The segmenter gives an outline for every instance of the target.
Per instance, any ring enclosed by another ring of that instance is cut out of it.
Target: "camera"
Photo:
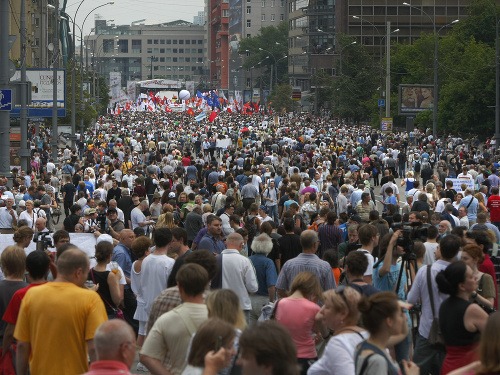
[[[429,225],[417,222],[413,223],[409,222],[407,223],[399,223],[392,226],[393,231],[402,230],[402,234],[397,240],[396,245],[402,247],[407,255],[412,254],[413,256],[413,245],[415,241],[420,241],[425,242],[427,239],[427,230]]]
[[[98,215],[97,220],[100,230],[101,233],[106,233],[106,231],[107,217],[105,212],[99,212]]]
[[[50,247],[55,247],[53,246],[52,237],[50,237],[50,236],[52,232],[37,232],[39,233],[35,233],[33,240],[36,244],[36,250],[44,251]]]

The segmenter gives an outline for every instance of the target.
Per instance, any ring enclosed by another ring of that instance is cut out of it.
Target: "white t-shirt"
[[[438,246],[438,243],[424,242],[425,249],[426,251],[424,255],[423,265],[430,265],[436,261],[435,254],[436,251]]]
[[[368,266],[366,271],[364,274],[364,276],[371,276],[373,273],[374,258],[372,254],[367,250],[363,249],[359,249],[356,251],[362,252],[364,253],[368,260]]]

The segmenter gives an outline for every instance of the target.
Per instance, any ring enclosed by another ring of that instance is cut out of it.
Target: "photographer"
[[[402,239],[403,235],[403,230],[398,230],[391,234],[387,234],[381,239],[379,244],[380,254],[380,260],[373,266],[373,286],[382,291],[395,291],[400,301],[406,300],[405,288],[407,284],[406,274],[403,271],[398,290],[395,290],[402,264],[398,262],[398,258],[411,248],[406,248],[398,244],[398,239]],[[411,337],[409,334],[406,338],[395,346],[396,361],[409,360],[410,355]]]
[[[107,229],[109,234],[115,239],[119,240],[120,238],[120,233],[125,227],[124,222],[118,219],[118,214],[117,210],[113,208],[109,208],[107,212]]]

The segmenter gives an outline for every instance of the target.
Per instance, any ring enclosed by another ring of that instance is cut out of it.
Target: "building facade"
[[[433,33],[435,29],[440,35],[444,35],[452,26],[452,22],[466,17],[471,0],[408,0],[406,6],[403,0],[347,0],[343,1],[325,0],[289,0],[288,7],[289,39],[288,70],[291,84],[307,94],[314,90],[313,75],[318,70],[323,70],[332,75],[341,74],[333,68],[339,65],[343,49],[338,45],[337,35],[345,34],[351,37],[356,43],[367,47],[372,55],[379,58],[384,58],[385,54],[387,27],[389,21],[390,43],[411,43],[420,37],[422,33]],[[494,0],[496,4],[500,6],[500,0]]]
[[[286,20],[286,0],[208,0],[209,43],[210,73],[213,86],[227,92],[230,97],[243,98],[244,92],[251,92],[254,87],[258,85],[259,72],[253,72],[242,67],[247,54],[239,49],[239,44],[242,39],[257,36],[262,27],[277,26],[281,22]]]
[[[106,20],[96,20],[93,34],[84,37],[86,46],[84,51],[85,63],[99,74],[109,78],[109,72],[121,72],[121,86],[125,87],[127,82],[159,78],[186,81],[194,81],[196,85],[202,84],[208,80],[207,49],[205,26],[180,20],[171,22],[149,25],[141,22],[128,25],[108,25]]]

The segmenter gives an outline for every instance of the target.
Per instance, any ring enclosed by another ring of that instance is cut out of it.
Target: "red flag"
[[[194,116],[195,114],[192,108],[190,107],[188,107],[188,109],[186,111],[187,114],[191,116]]]
[[[228,113],[232,113],[231,107],[230,109],[228,106],[227,111]]]
[[[209,122],[213,122],[217,116],[218,114],[218,112],[215,111],[211,112],[211,113],[209,117]]]

